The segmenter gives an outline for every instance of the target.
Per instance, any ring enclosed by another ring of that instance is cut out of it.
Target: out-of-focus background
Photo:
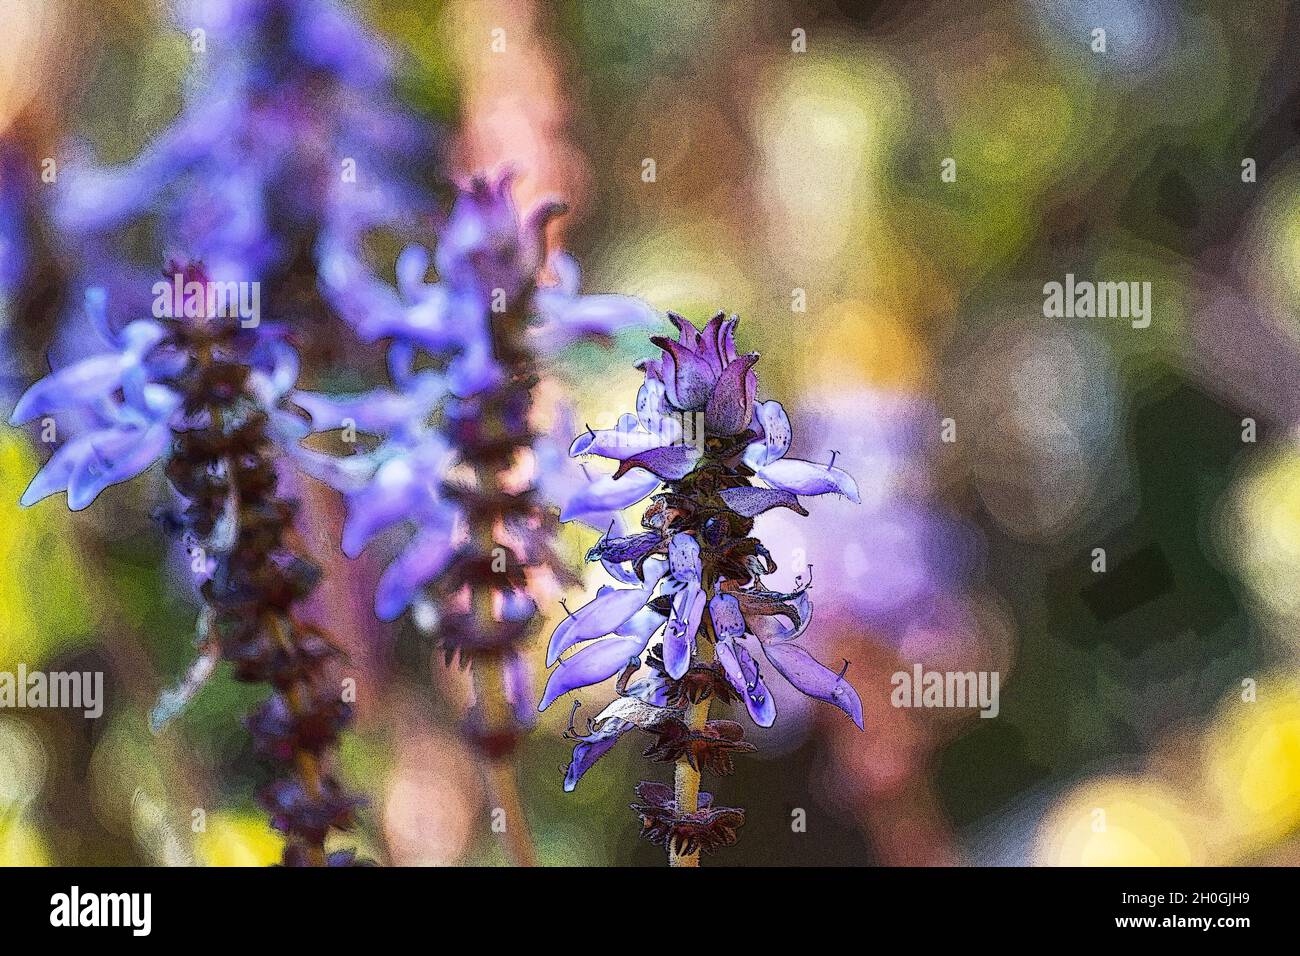
[[[1284,1],[1110,0],[973,3],[358,1],[349,8],[392,48],[399,107],[441,131],[439,152],[410,176],[439,183],[513,163],[521,204],[558,192],[571,206],[553,235],[583,262],[587,289],[631,293],[701,321],[720,308],[740,314],[740,348],[760,351],[761,396],[787,405],[801,457],[838,463],[858,477],[863,504],[809,498],[811,519],[778,510],[757,526],[781,568],[776,585],[814,566],[812,645],[825,661],[845,660],[864,704],[865,733],[832,709],[782,696],[775,728],[750,733],[760,751],[708,788],[749,813],[738,844],[719,859],[732,864],[1300,864],[1300,459],[1294,433],[1300,402],[1300,13]],[[193,652],[194,606],[167,539],[148,515],[159,476],[108,491],[92,510],[71,515],[60,495],[25,511],[16,502],[46,452],[32,433],[0,427],[0,670],[104,670],[108,707],[98,721],[60,710],[0,709],[0,862],[7,864],[268,864],[280,843],[252,802],[259,769],[238,719],[258,692],[219,674],[168,728],[152,734],[147,716],[159,693],[180,679]],[[121,0],[0,0],[0,374],[4,413],[59,345],[82,267],[46,219],[44,165],[89,149],[102,163],[131,161],[176,117],[197,58],[187,26],[214,6]],[[304,486],[318,559],[328,567],[316,610],[348,646],[360,685],[356,730],[344,746],[344,777],[370,801],[353,843],[382,863],[499,863],[473,758],[457,736],[466,684],[431,656],[408,621],[382,626],[368,608],[383,550],[352,563],[337,555],[339,504],[321,487]],[[662,851],[638,839],[630,788],[650,771],[627,740],[565,795],[567,705],[545,713],[525,749],[522,786],[544,864],[662,864]],[[566,355],[550,388],[576,406],[578,422],[607,427],[632,404],[648,342]],[[1119,318],[1043,318],[1043,285],[1077,278],[1152,283],[1150,327]],[[893,707],[893,674],[924,670],[998,673],[999,712]],[[563,543],[576,560],[596,534],[569,528]]]

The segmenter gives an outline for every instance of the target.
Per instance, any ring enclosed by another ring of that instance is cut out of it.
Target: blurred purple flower
[[[195,415],[183,407],[180,395],[169,382],[186,358],[167,346],[168,332],[161,322],[140,318],[115,332],[108,323],[105,291],[94,287],[85,294],[85,311],[105,348],[58,369],[31,385],[18,401],[8,420],[15,426],[53,415],[57,429],[69,433],[30,483],[20,502],[26,507],[61,491],[67,491],[69,509],[81,511],[107,487],[134,478],[163,457],[171,443],[173,430],[188,427]],[[296,379],[298,358],[292,347],[276,338],[270,325],[262,325],[256,334],[244,333],[249,345],[250,385],[267,404],[274,428],[287,441],[293,441],[306,430],[297,418],[274,407]]]
[[[529,317],[517,344],[538,358],[549,357],[581,338],[604,337],[653,321],[653,313],[642,301],[622,295],[580,295],[580,271],[573,257],[560,250],[546,252],[545,225],[565,207],[555,200],[541,203],[521,220],[511,197],[513,173],[507,170],[494,179],[478,176],[459,195],[440,234],[433,262],[439,282],[424,283],[429,264],[428,251],[415,245],[404,250],[397,263],[398,291],[393,290],[354,260],[339,258],[323,270],[325,280],[365,341],[390,338],[408,349],[421,348],[451,356],[446,380],[452,395],[468,399],[502,382],[503,367],[492,352],[492,325],[520,296],[527,296]],[[545,268],[557,278],[554,283],[543,283],[538,274]]]
[[[139,313],[152,268],[132,263],[121,251],[119,237],[125,226],[155,216],[158,246],[202,263],[216,281],[277,281],[313,257],[320,272],[338,255],[357,255],[363,231],[379,226],[409,229],[430,207],[425,191],[406,170],[426,166],[437,145],[430,130],[391,98],[391,56],[349,12],[333,0],[235,0],[227,4],[203,4],[197,18],[177,22],[185,31],[202,30],[205,49],[193,51],[195,64],[180,115],[129,162],[112,168],[96,165],[86,144],[73,144],[61,170],[53,211],[56,225],[77,259],[82,283],[112,288],[112,305],[122,316]],[[282,321],[313,319],[316,310],[303,306],[299,317],[280,312]]]

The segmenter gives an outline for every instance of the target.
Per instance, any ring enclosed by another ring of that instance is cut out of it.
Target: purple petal
[[[719,377],[706,406],[705,415],[706,428],[715,433],[726,435],[737,434],[747,427],[753,414],[757,381],[751,370],[758,359],[758,353],[749,353],[728,364]]]
[[[120,386],[123,372],[128,363],[124,357],[116,353],[107,353],[88,358],[52,372],[29,387],[19,400],[10,417],[10,425],[21,425],[39,416],[70,407],[92,405],[98,399],[109,394]]]
[[[614,719],[606,721],[599,729],[587,736],[579,738],[574,748],[571,760],[566,770],[563,786],[564,792],[571,792],[585,773],[618,742],[622,735],[635,726],[627,721]]]
[[[770,663],[798,690],[810,697],[830,703],[844,711],[859,728],[863,729],[861,702],[856,691],[843,677],[821,664],[799,645],[789,642],[763,643],[764,651]]]
[[[657,476],[640,469],[635,469],[620,477],[602,476],[584,487],[564,504],[560,516],[562,521],[579,520],[599,516],[603,517],[639,502],[658,488],[661,482]]]
[[[835,467],[796,459],[783,458],[764,465],[757,470],[758,476],[769,485],[796,495],[815,495],[834,493],[842,495],[857,503],[861,503],[855,480],[847,473]]]
[[[761,429],[762,437],[747,448],[744,457],[745,464],[755,470],[770,462],[780,459],[788,452],[792,437],[791,427],[787,414],[779,402],[769,401],[755,404],[755,417]]]
[[[349,558],[356,558],[376,534],[395,523],[423,512],[433,500],[432,476],[421,473],[414,456],[404,456],[384,462],[375,473],[372,482],[347,498],[347,515],[342,536],[342,549]]]
[[[414,539],[383,572],[377,586],[375,608],[377,616],[385,622],[398,618],[424,587],[446,568],[454,554],[451,535],[452,529],[451,515],[440,516]]]
[[[813,607],[805,589],[779,602],[790,605],[799,615],[798,625],[786,613],[766,614],[753,611],[745,615],[748,630],[765,644],[792,640],[800,636],[808,627],[812,621]],[[742,611],[746,608],[742,600]]]
[[[69,480],[85,458],[92,453],[90,440],[92,436],[82,436],[66,442],[57,449],[46,463],[35,475],[22,495],[20,503],[23,507],[28,507],[49,496],[66,490]]]
[[[786,507],[802,515],[808,515],[807,511],[799,502],[796,496],[788,491],[748,486],[723,489],[718,493],[728,508],[746,517],[752,517],[777,507]]]
[[[166,423],[158,423],[146,429],[121,429],[90,436],[88,453],[78,462],[68,481],[68,507],[75,512],[84,509],[107,487],[134,477],[147,469],[163,455],[171,440],[171,432]]]
[[[674,679],[680,679],[690,666],[695,639],[705,606],[705,595],[697,580],[692,580],[672,598],[672,609],[663,640],[663,659],[667,673]]]
[[[622,626],[647,604],[653,590],[653,583],[650,587],[622,589],[605,586],[598,591],[596,598],[568,616],[555,628],[548,646],[546,661],[547,667],[552,666],[564,651],[578,643],[606,636]]]
[[[537,710],[543,711],[561,696],[577,688],[602,682],[616,674],[644,650],[644,644],[637,638],[610,637],[591,644],[559,663],[551,674]]]
[[[650,341],[665,351],[661,367],[669,401],[678,409],[687,410],[704,408],[712,394],[716,376],[705,358],[678,343],[661,336],[654,336]]]
[[[635,562],[658,549],[663,543],[663,536],[655,531],[647,531],[628,536],[615,538],[604,537],[587,552],[586,561],[599,560],[616,564]]]
[[[652,449],[632,455],[624,459],[615,473],[616,479],[631,469],[639,467],[665,480],[680,480],[690,473],[702,456],[702,450],[695,445],[671,445]]]
[[[751,718],[759,727],[770,727],[774,723],[776,715],[775,703],[759,672],[757,664],[745,646],[737,641],[720,640],[715,647],[716,653],[730,684],[744,700]]]
[[[669,311],[667,315],[671,323],[679,331],[677,342],[694,353],[700,351],[701,339],[700,330],[696,329],[692,322],[679,314]]]
[[[720,640],[728,640],[741,637],[745,631],[745,623],[738,600],[732,595],[721,593],[714,596],[709,603],[709,609],[715,632]]]
[[[735,319],[728,319],[725,312],[717,312],[699,333],[695,349],[703,354],[715,372],[720,374],[729,362],[725,357],[725,348],[724,341],[728,331],[734,327]],[[735,358],[734,347],[730,357]]]
[[[507,659],[503,674],[503,690],[516,718],[523,727],[531,727],[535,722],[535,712],[532,707],[533,687],[529,669],[521,654],[511,652]]]

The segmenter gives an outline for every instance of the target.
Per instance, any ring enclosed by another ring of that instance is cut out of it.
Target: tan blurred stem
[[[511,754],[486,758],[484,765],[485,782],[493,807],[501,809],[505,815],[504,848],[514,866],[531,867],[537,864],[536,852],[519,792],[516,769]],[[504,658],[500,653],[477,657],[473,665],[477,706],[483,722],[480,732],[490,739],[497,734],[512,735],[517,728],[507,692]],[[491,517],[481,514],[470,517],[470,537],[481,554],[492,555],[498,546],[495,539],[495,522]],[[496,626],[493,592],[487,587],[476,587],[472,596],[475,618],[486,630]],[[478,465],[474,471],[481,491],[487,494],[499,489],[498,477],[492,469]]]
[[[514,762],[509,756],[488,759],[485,764],[485,780],[492,805],[502,810],[505,818],[503,837],[504,848],[513,865],[523,867],[537,866],[536,851],[520,795]],[[495,655],[478,659],[474,665],[476,694],[488,735],[496,728],[511,728],[514,718],[508,701],[502,659]]]
[[[678,812],[694,812],[698,810],[700,771],[684,756],[676,761],[674,776],[676,805]],[[712,626],[709,614],[706,608],[701,624],[701,631],[707,633],[707,640],[703,634],[697,642],[696,663],[710,663],[713,659]],[[701,702],[689,706],[686,713],[686,722],[691,730],[700,730],[706,725],[711,698],[705,697]],[[673,867],[698,867],[700,862],[698,849],[692,854],[678,854],[669,841],[669,864]]]

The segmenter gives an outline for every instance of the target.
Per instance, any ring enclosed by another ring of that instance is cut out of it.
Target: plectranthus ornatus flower
[[[361,253],[363,234],[376,227],[407,235],[431,213],[430,184],[416,181],[407,170],[438,170],[428,159],[440,149],[434,129],[401,105],[394,95],[395,58],[348,5],[337,0],[230,0],[224,3],[178,4],[175,25],[191,46],[181,112],[128,162],[106,167],[93,163],[88,147],[73,143],[62,158],[52,206],[54,220],[83,285],[103,285],[118,316],[141,314],[155,266],[150,258],[133,259],[123,239],[150,225],[152,246],[165,254],[176,249],[203,263],[213,281],[261,282],[261,307],[284,325],[320,329],[332,311],[345,312],[353,303],[336,298],[333,275]],[[312,349],[327,348],[338,336],[318,333],[302,343]]]
[[[793,431],[783,407],[775,401],[756,402],[755,353],[738,355],[734,339],[737,320],[718,313],[702,330],[670,312],[679,339],[652,338],[664,357],[640,364],[646,375],[633,414],[624,415],[614,429],[584,432],[573,441],[571,455],[599,455],[619,462],[613,475],[597,479],[570,500],[564,515],[574,518],[651,497],[639,534],[601,538],[586,557],[600,561],[623,587],[602,587],[594,600],[565,618],[551,636],[546,664],[555,665],[538,708],[544,710],[567,692],[617,676],[617,699],[592,720],[587,734],[570,733],[577,741],[564,783],[567,791],[628,731],[636,727],[653,737],[645,757],[675,764],[675,785],[641,782],[636,805],[646,838],[667,846],[673,865],[697,865],[700,852],[734,843],[745,814],[741,809],[717,806],[699,789],[701,769],[723,776],[733,771],[733,756],[753,750],[738,722],[709,718],[710,701],[742,702],[756,725],[771,726],[777,713],[766,682],[772,670],[804,694],[839,707],[861,728],[861,701],[843,675],[820,664],[798,641],[811,623],[810,575],[789,592],[773,592],[762,579],[777,570],[770,553],[752,533],[756,516],[779,506],[807,515],[799,497],[832,493],[859,500],[854,480],[831,461],[825,465],[786,457]],[[638,678],[643,654],[649,670]]]
[[[545,202],[521,221],[510,197],[511,176],[507,172],[494,179],[476,178],[456,200],[434,253],[438,283],[426,284],[427,254],[420,248],[406,249],[396,266],[402,302],[362,269],[352,272],[345,290],[358,301],[376,305],[371,312],[359,311],[358,333],[367,340],[390,339],[389,365],[394,387],[351,397],[299,392],[293,400],[309,413],[316,430],[335,430],[347,424],[384,438],[373,452],[336,459],[305,450],[298,455],[305,469],[343,491],[348,498],[343,550],[354,556],[380,531],[402,522],[412,527],[409,542],[382,574],[376,593],[376,614],[391,621],[412,606],[443,648],[448,663],[457,658],[473,668],[477,700],[465,730],[484,756],[494,800],[506,813],[507,846],[516,863],[531,863],[534,855],[509,761],[522,732],[532,721],[532,698],[519,649],[535,634],[538,607],[531,593],[540,572],[570,583],[574,575],[551,550],[556,519],[540,495],[532,393],[543,372],[539,359],[582,337],[607,337],[626,326],[652,323],[654,313],[640,301],[618,295],[579,295],[577,264],[563,252],[546,250],[546,224],[563,207]],[[544,267],[557,281],[543,281]]]
[[[328,831],[349,828],[358,801],[344,791],[329,771],[329,759],[351,710],[325,672],[338,651],[321,630],[299,618],[296,608],[316,587],[319,571],[289,542],[297,504],[278,495],[273,446],[300,439],[306,425],[276,405],[297,376],[297,355],[268,322],[253,330],[175,302],[174,319],[138,320],[116,332],[107,325],[102,289],[87,295],[88,311],[111,347],[56,371],[35,384],[21,397],[10,421],[18,425],[43,416],[61,415],[70,433],[22,496],[24,506],[66,489],[70,508],[83,509],[109,485],[133,478],[161,459],[180,506],[161,511],[166,524],[183,533],[200,577],[199,658],[188,682],[192,691],[220,656],[232,663],[237,680],[270,684],[272,694],[247,722],[257,748],[276,767],[276,778],[258,795],[274,826],[287,836],[283,859],[286,865],[350,864],[350,851],[326,852]],[[200,268],[184,268],[185,290],[203,290],[208,282]]]

